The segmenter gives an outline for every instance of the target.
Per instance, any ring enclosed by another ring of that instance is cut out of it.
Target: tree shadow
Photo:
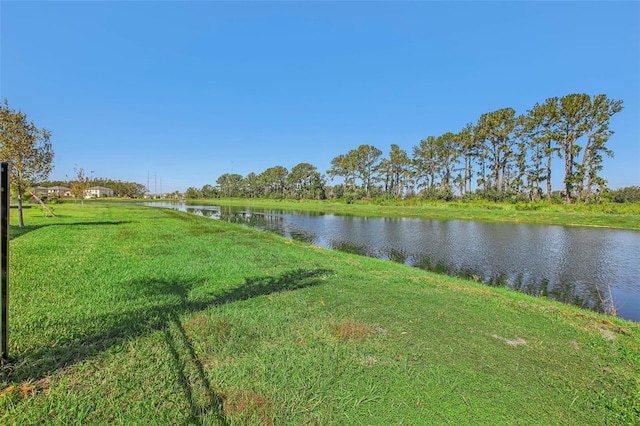
[[[224,414],[224,399],[214,391],[208,378],[205,373],[204,368],[195,351],[194,347],[177,315],[175,314],[170,314],[167,325],[164,329],[164,338],[172,358],[173,366],[176,373],[177,379],[189,406],[189,413],[186,424],[205,424],[208,416],[212,413],[218,421],[223,426],[228,424]],[[197,377],[206,396],[206,403],[203,404],[199,403],[195,395],[194,386],[190,380],[186,370],[186,366],[189,361],[193,365],[197,373]],[[181,343],[186,348],[187,354],[187,358],[184,362],[181,358],[179,344]],[[176,332],[172,333],[173,328]]]
[[[91,225],[91,226],[98,225],[119,225],[128,223],[132,223],[129,221],[95,221],[91,222],[83,222],[61,223],[57,223],[37,225],[25,225],[24,227],[20,227],[16,225],[9,225],[9,237],[10,241],[19,238],[19,237],[28,233],[45,227],[56,226],[68,226]]]
[[[49,225],[26,225],[22,227],[11,225],[9,227],[9,237],[10,241],[16,239],[21,236],[41,228]]]
[[[176,367],[177,376],[191,408],[190,419],[195,421],[208,411],[214,410],[219,419],[222,412],[222,399],[214,393],[179,318],[181,315],[200,311],[213,306],[217,306],[283,291],[299,289],[320,284],[324,276],[331,274],[331,270],[318,268],[313,270],[297,269],[272,277],[267,276],[247,278],[242,285],[216,294],[200,295],[195,299],[189,297],[191,290],[204,284],[197,280],[182,282],[170,280],[151,279],[125,283],[131,290],[131,299],[144,299],[153,296],[173,296],[165,299],[174,301],[129,311],[95,316],[89,319],[83,318],[77,333],[70,333],[73,337],[62,338],[53,345],[45,343],[13,361],[12,366],[0,369],[0,380],[8,382],[18,382],[41,379],[59,370],[80,362],[129,339],[162,329]],[[199,407],[195,402],[191,385],[186,379],[178,348],[179,340],[187,350],[187,357],[195,367],[200,381],[207,393],[208,407]],[[56,324],[48,324],[49,329],[56,329]]]

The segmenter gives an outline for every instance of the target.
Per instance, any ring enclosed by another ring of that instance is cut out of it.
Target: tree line
[[[413,147],[410,154],[395,144],[391,145],[387,158],[377,147],[364,144],[332,159],[330,169],[324,174],[310,163],[300,163],[289,171],[284,166],[274,166],[258,174],[252,172],[246,176],[225,173],[218,178],[215,186],[208,184],[199,189],[190,186],[184,194],[186,198],[254,197],[309,199],[344,198],[348,200],[377,197],[398,199],[416,197],[450,200],[456,197],[530,201],[561,196],[566,203],[597,201],[608,183],[602,173],[604,157],[613,157],[613,150],[607,145],[611,136],[610,119],[624,108],[621,100],[609,99],[604,93],[592,96],[574,93],[559,97],[550,97],[518,116],[513,108],[504,108],[481,115],[475,123],[470,122],[460,131],[428,136]],[[78,191],[89,183],[111,188],[117,196],[137,198],[147,194],[147,188],[142,184],[102,178],[89,179],[83,174],[81,180],[51,182],[47,180],[52,169],[53,155],[50,130],[37,127],[23,112],[10,109],[6,98],[0,108],[0,160],[11,163],[11,188],[17,196],[20,226],[24,225],[22,214],[23,194],[29,193],[35,185],[68,185]],[[563,185],[561,191],[553,191],[552,182],[553,161],[562,161]],[[638,186],[611,193],[614,201],[635,201],[638,197]],[[326,183],[338,177],[342,182],[332,186]]]
[[[283,166],[272,167],[259,174],[251,173],[244,177],[238,174],[222,174],[213,186],[208,184],[199,189],[190,186],[185,193],[185,198],[255,197],[309,199],[340,198],[399,198],[418,197],[451,200],[457,197],[531,201],[561,197],[567,203],[596,201],[608,183],[602,173],[604,158],[614,156],[607,143],[614,132],[610,128],[610,118],[622,110],[622,100],[609,99],[606,95],[571,94],[561,97],[550,97],[519,116],[513,108],[505,108],[482,114],[475,123],[470,122],[462,130],[426,137],[409,153],[393,143],[386,158],[379,148],[364,144],[332,159],[330,169],[323,175],[310,163],[299,163],[290,172]],[[561,191],[553,191],[552,182],[553,161],[561,161],[563,175]],[[337,177],[341,178],[341,183],[330,187],[327,182]]]

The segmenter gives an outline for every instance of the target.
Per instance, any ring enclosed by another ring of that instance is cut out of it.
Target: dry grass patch
[[[508,345],[512,347],[516,347],[522,345],[526,346],[528,345],[527,341],[521,338],[513,339],[513,340],[502,337],[495,334],[493,334],[492,337],[503,342]]]
[[[330,331],[333,336],[343,340],[364,340],[376,334],[376,330],[369,326],[351,319],[345,319],[338,323],[334,323],[330,324]]]
[[[191,318],[184,323],[184,328],[188,331],[201,333],[214,341],[220,341],[229,338],[235,325],[228,318],[221,316],[212,317],[209,315],[202,314],[204,315],[198,315]]]
[[[49,390],[50,382],[50,378],[44,378],[34,382],[26,381],[18,385],[13,384],[6,387],[0,391],[0,407],[9,404],[18,402],[20,400],[26,399],[35,395],[41,392],[46,392]]]
[[[261,395],[251,390],[243,389],[231,393],[222,397],[223,402],[222,407],[223,417],[233,423],[244,424],[259,424],[265,426],[272,426],[274,422],[272,413],[273,409],[273,402],[267,397]]]
[[[498,297],[496,293],[484,288],[476,287],[469,285],[464,285],[452,282],[439,282],[439,284],[447,288],[453,289],[475,294],[491,296]]]
[[[560,310],[559,312],[562,316],[563,322],[579,329],[591,332],[595,331],[600,334],[608,340],[616,340],[616,333],[633,338],[634,333],[633,330],[640,327],[637,325],[618,325],[607,319],[601,319],[589,312],[578,312],[567,310]]]
[[[206,325],[209,321],[209,317],[204,315],[197,315],[187,320],[184,324],[184,326],[185,330],[198,329]]]

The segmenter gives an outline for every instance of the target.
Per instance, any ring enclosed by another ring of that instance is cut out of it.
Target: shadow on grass
[[[0,380],[8,382],[20,382],[44,378],[58,370],[82,361],[129,339],[162,329],[176,369],[177,378],[191,407],[189,420],[199,422],[204,414],[215,414],[222,423],[222,399],[214,393],[184,329],[179,319],[181,315],[200,311],[208,308],[277,292],[299,289],[316,285],[322,282],[322,277],[332,272],[326,269],[297,269],[274,277],[263,277],[247,278],[242,285],[217,294],[200,296],[196,299],[188,298],[191,290],[201,285],[200,281],[182,282],[152,279],[127,283],[131,290],[131,299],[143,300],[160,296],[165,303],[130,311],[96,316],[88,319],[83,318],[77,333],[64,333],[68,337],[62,338],[53,345],[46,344],[20,356],[11,367],[0,371]],[[207,393],[208,404],[205,408],[196,404],[191,385],[184,370],[185,363],[180,359],[179,346],[186,348],[188,360],[195,366],[199,380]]]
[[[49,225],[34,225],[26,226],[26,225],[22,227],[10,225],[9,228],[9,239],[12,240],[16,239],[19,237],[28,233]]]
[[[128,223],[132,223],[129,221],[95,221],[93,222],[84,222],[62,223],[56,223],[40,225],[26,225],[23,227],[16,226],[14,225],[10,225],[9,234],[9,239],[12,240],[16,239],[21,236],[41,228],[53,226],[78,226],[87,225],[91,226],[96,225],[119,225]]]
[[[204,368],[195,351],[194,347],[177,315],[171,314],[169,318],[169,322],[164,329],[164,337],[170,352],[172,359],[173,367],[176,373],[177,379],[189,406],[189,414],[186,424],[205,424],[207,417],[211,415],[215,416],[219,424],[224,425],[228,424],[224,414],[224,399],[214,391],[206,374]],[[194,387],[187,370],[186,367],[189,362],[194,366],[202,389],[204,389],[206,400],[205,404],[198,403],[194,390]],[[187,353],[187,359],[183,360],[180,354],[179,343],[181,342],[186,349]],[[172,333],[172,329],[178,330],[176,333]]]

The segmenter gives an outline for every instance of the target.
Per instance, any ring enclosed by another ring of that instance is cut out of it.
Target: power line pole
[[[3,161],[0,165],[0,265],[1,269],[0,290],[1,295],[0,332],[0,363],[8,361],[7,335],[8,303],[8,270],[9,248],[9,206],[10,200],[9,196],[10,192],[9,185],[9,163]]]

